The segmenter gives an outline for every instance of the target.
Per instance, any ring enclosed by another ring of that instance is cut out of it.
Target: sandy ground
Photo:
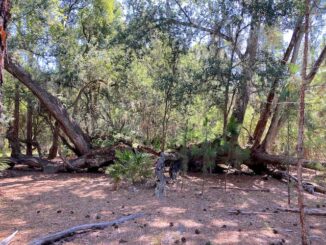
[[[180,182],[169,186],[166,197],[160,201],[153,196],[154,188],[143,186],[134,187],[125,186],[117,191],[112,191],[112,182],[108,177],[98,174],[68,174],[48,175],[37,172],[10,171],[8,177],[0,179],[0,240],[18,228],[19,232],[11,244],[15,245],[26,244],[34,238],[80,224],[108,221],[130,214],[138,212],[144,212],[146,217],[102,230],[79,234],[57,243],[70,245],[77,244],[154,244],[194,244],[198,245],[215,244],[300,244],[300,227],[298,214],[274,212],[277,207],[287,207],[287,185],[274,179],[265,180],[260,176],[227,176],[227,187],[256,188],[268,188],[272,192],[252,192],[230,189],[226,191],[222,189],[207,188],[207,186],[224,186],[224,175],[214,175],[207,180],[204,197],[200,195],[202,179],[199,175],[191,175],[183,179],[183,190]],[[310,229],[310,234],[313,244],[326,244],[326,217],[320,217],[308,216],[308,226],[315,226]],[[326,200],[324,195],[315,195],[305,194],[308,207],[318,207],[325,211]],[[227,211],[236,209],[265,212],[257,215],[230,215]],[[292,187],[292,203],[296,206],[296,191]]]

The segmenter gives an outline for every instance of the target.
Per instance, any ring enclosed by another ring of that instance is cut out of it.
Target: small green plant
[[[211,174],[212,172],[212,168],[214,168],[216,156],[216,149],[212,145],[207,143],[205,147],[203,158],[204,163],[203,166],[203,171],[204,173],[207,172],[208,169]]]
[[[124,150],[126,151],[116,151],[116,161],[113,165],[109,166],[106,170],[106,174],[107,174],[113,178],[115,182],[115,190],[118,186],[121,180],[125,180],[130,181],[134,184],[135,183],[144,181],[146,179],[151,177],[152,173],[152,167],[150,159],[148,155],[143,153],[135,153],[130,151]]]
[[[1,157],[0,158],[0,172],[5,170],[9,168],[10,166],[5,162],[5,158]]]

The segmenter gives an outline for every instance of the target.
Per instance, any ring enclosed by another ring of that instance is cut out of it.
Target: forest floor
[[[0,240],[18,228],[19,232],[11,244],[16,245],[26,244],[34,238],[77,225],[81,224],[108,221],[133,213],[142,212],[146,214],[143,218],[127,222],[117,227],[112,227],[102,230],[78,234],[57,244],[71,245],[76,244],[146,244],[182,244],[184,239],[187,245],[224,244],[283,244],[300,244],[300,226],[298,214],[279,212],[275,211],[277,207],[287,207],[287,185],[275,179],[264,179],[260,176],[231,175],[227,176],[227,186],[243,188],[268,188],[271,192],[246,191],[234,189],[225,189],[208,188],[208,186],[224,187],[224,175],[215,175],[207,178],[204,196],[200,196],[202,180],[201,175],[190,175],[183,179],[183,190],[180,182],[169,185],[166,197],[160,201],[153,196],[154,191],[153,187],[139,186],[134,187],[124,185],[117,191],[112,191],[113,183],[108,177],[100,174],[61,174],[49,175],[33,171],[19,171],[14,170],[6,172],[7,177],[0,178]],[[310,234],[313,244],[326,244],[326,217],[309,216],[307,220],[311,227]],[[305,193],[307,207],[319,208],[326,211],[326,196],[317,194],[313,195]],[[247,211],[257,211],[262,213],[254,215],[232,215],[227,212],[236,209]],[[296,190],[293,186],[291,191],[293,207],[297,207]],[[315,171],[305,170],[305,179],[312,179],[315,175]]]

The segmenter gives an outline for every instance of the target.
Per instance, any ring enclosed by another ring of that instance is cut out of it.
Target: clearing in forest
[[[231,175],[227,177],[227,191],[224,190],[224,175],[214,175],[207,178],[204,196],[201,196],[202,175],[192,175],[182,178],[183,186],[180,181],[168,185],[167,196],[160,201],[153,195],[154,189],[147,185],[137,186],[122,185],[118,191],[112,191],[113,183],[108,177],[100,174],[61,174],[49,175],[32,171],[7,171],[8,177],[0,179],[1,192],[0,221],[0,240],[18,228],[19,232],[13,241],[12,245],[26,244],[35,238],[80,224],[93,223],[113,220],[132,213],[145,212],[145,217],[101,230],[93,231],[75,235],[57,243],[67,245],[80,244],[184,244],[237,244],[300,244],[300,229],[299,214],[279,211],[278,207],[287,207],[287,185],[275,179],[258,176],[237,176]],[[326,217],[308,215],[307,219],[313,244],[326,244]],[[318,194],[313,195],[306,193],[306,207],[326,211],[326,200],[324,195]],[[292,187],[292,199],[293,207],[297,206],[296,193],[296,188]],[[305,179],[315,177],[315,171],[305,171]],[[253,214],[229,214],[234,210],[239,210],[243,212],[258,212]],[[269,190],[269,192],[259,191],[247,191],[252,189]]]

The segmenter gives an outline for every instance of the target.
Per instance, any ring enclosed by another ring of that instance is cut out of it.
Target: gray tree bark
[[[5,63],[5,69],[16,78],[32,91],[32,92],[41,102],[46,108],[53,117],[59,122],[62,129],[74,145],[77,151],[77,154],[80,155],[86,154],[90,149],[89,141],[77,123],[70,118],[65,107],[61,104],[59,100],[44,89],[36,82],[32,78],[30,74],[25,71],[22,67],[16,64],[12,61],[10,57],[6,56]]]

